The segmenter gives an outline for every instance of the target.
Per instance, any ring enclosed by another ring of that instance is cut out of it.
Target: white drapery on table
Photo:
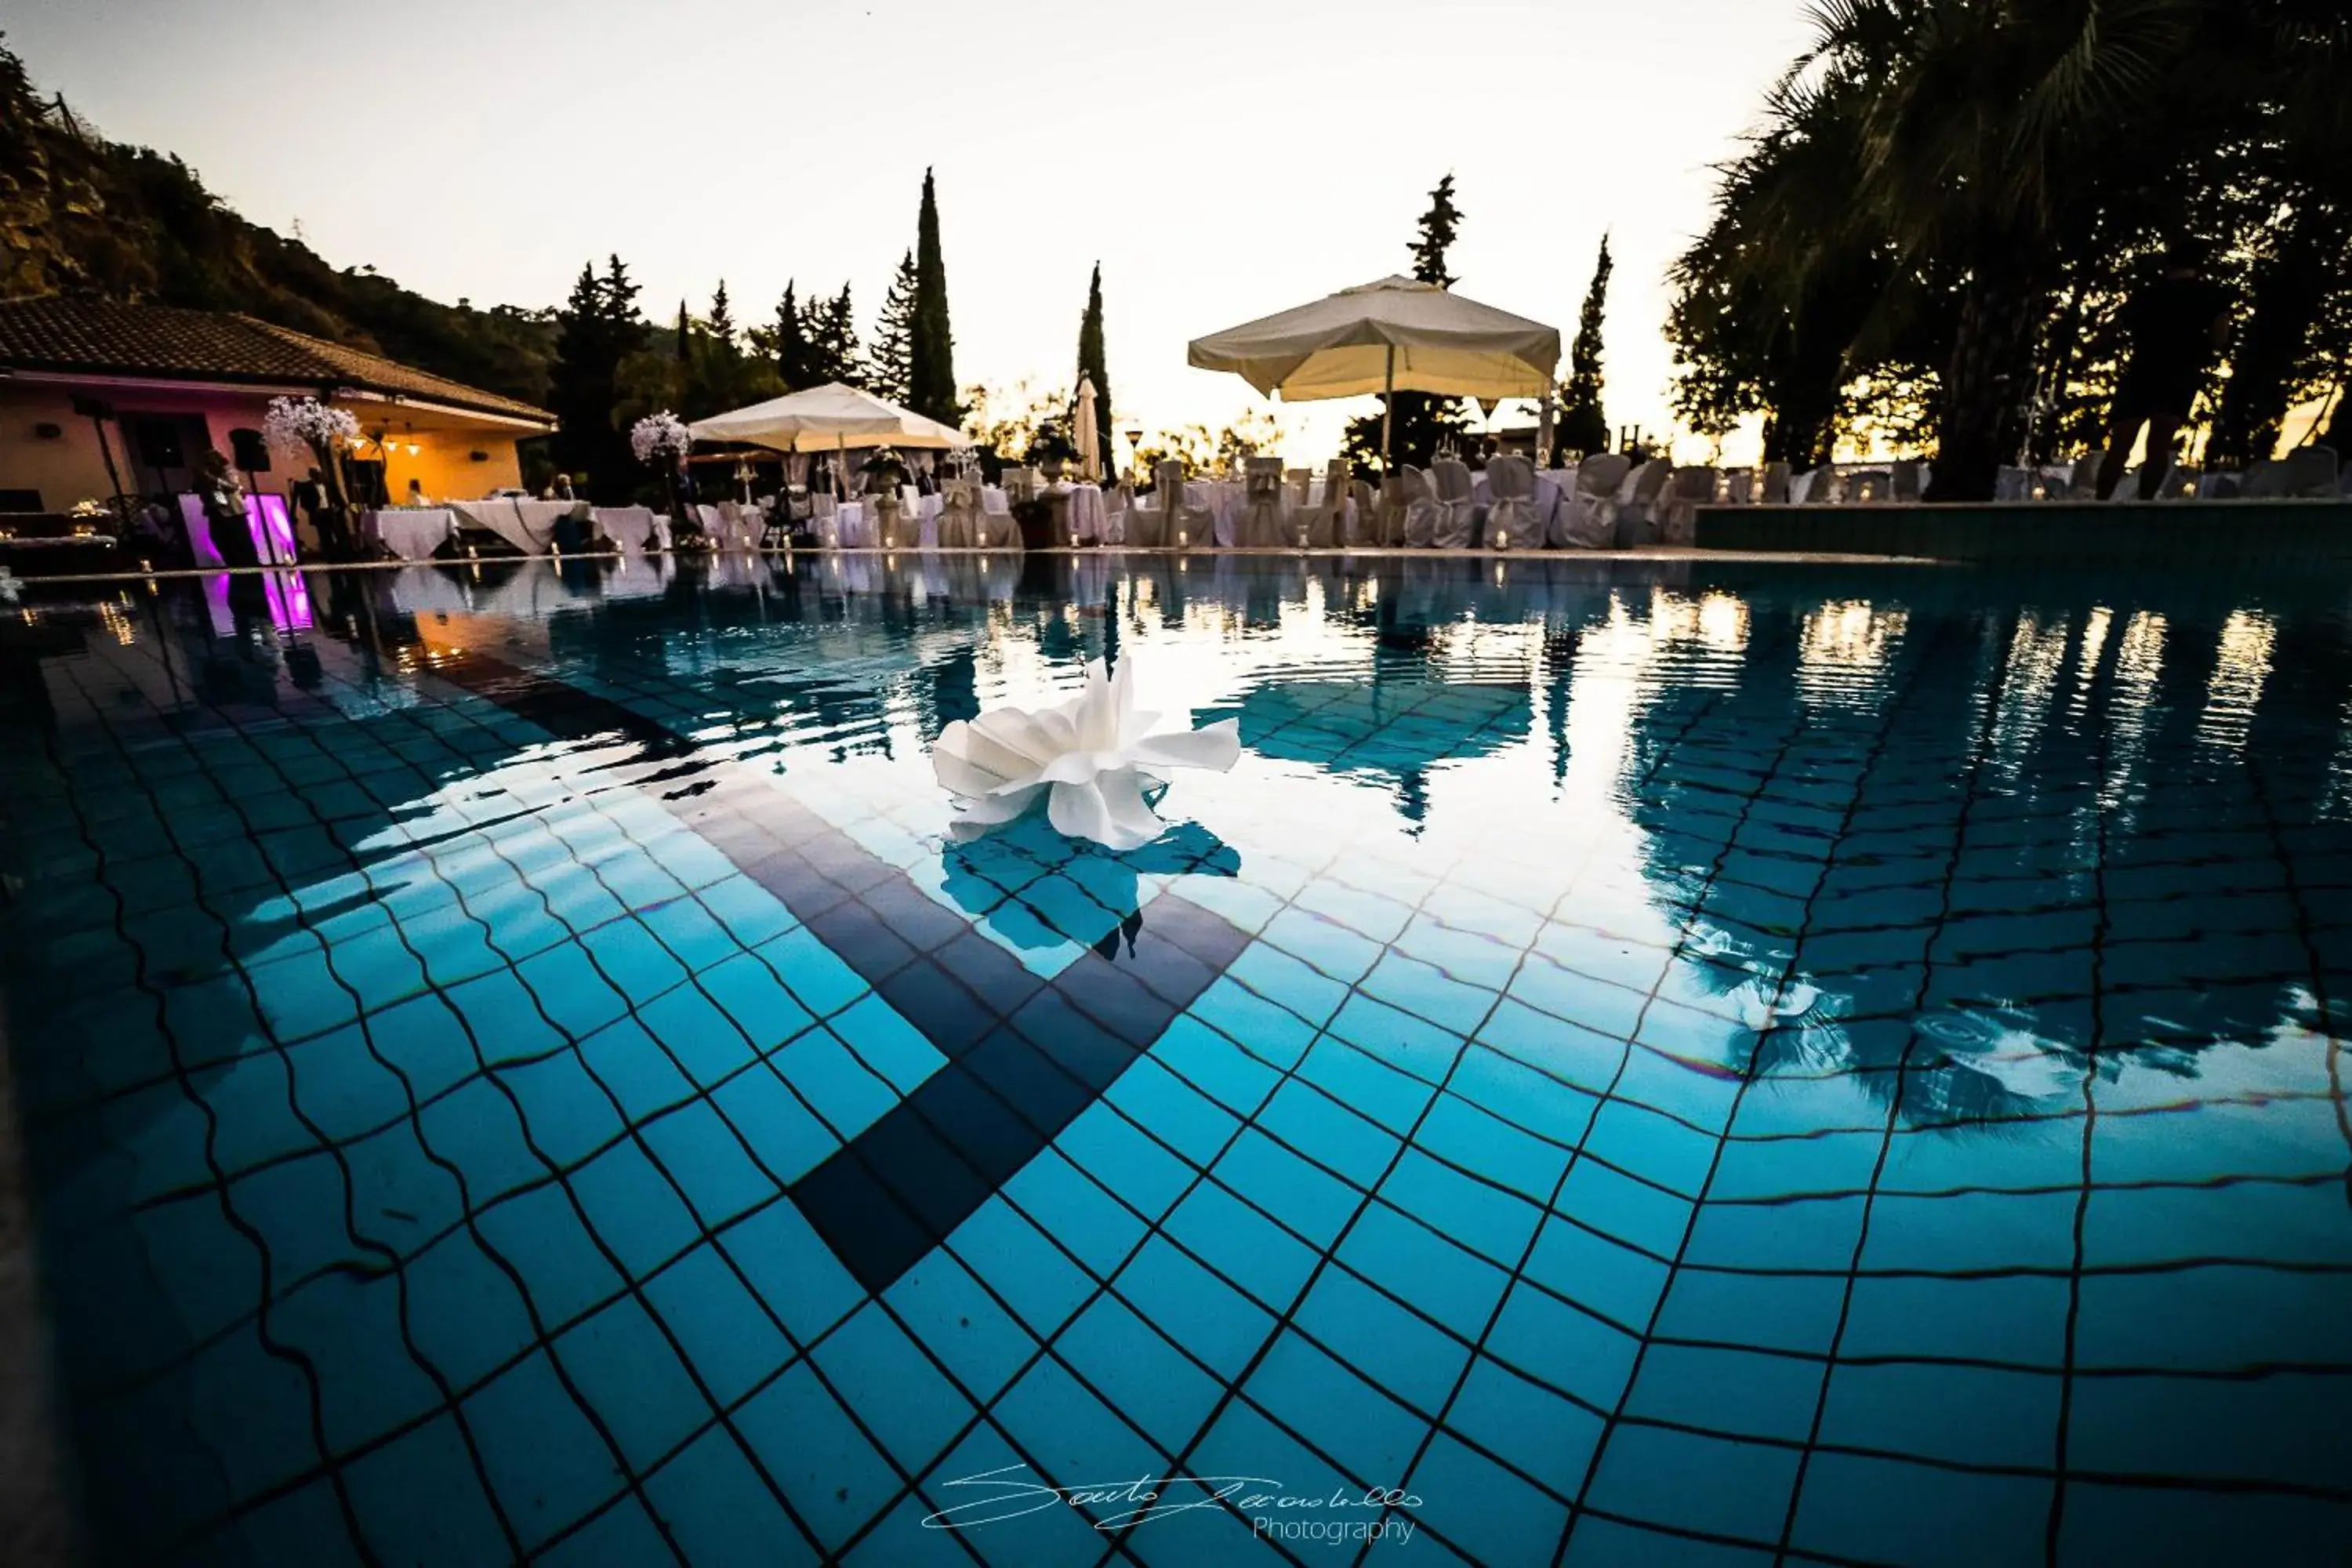
[[[526,554],[546,554],[558,520],[572,510],[577,502],[501,499],[486,500],[449,501],[448,508],[463,525],[483,529],[495,533]]]

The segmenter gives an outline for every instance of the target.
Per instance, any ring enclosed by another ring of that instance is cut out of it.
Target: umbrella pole
[[[1382,472],[1384,478],[1392,470],[1391,452],[1394,384],[1395,348],[1391,343],[1387,348],[1382,426]]]

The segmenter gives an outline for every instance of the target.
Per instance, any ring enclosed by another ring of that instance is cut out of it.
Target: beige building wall
[[[271,393],[198,392],[119,384],[78,386],[18,379],[0,379],[0,489],[37,489],[47,510],[64,510],[83,499],[102,500],[115,491],[92,420],[73,413],[75,396],[85,395],[108,403],[119,415],[191,414],[203,417],[211,446],[228,454],[236,427],[261,428]],[[396,503],[415,476],[433,500],[473,499],[519,485],[518,430],[509,426],[466,425],[458,416],[435,413],[412,421],[389,419],[385,405],[361,401],[351,405],[369,436],[383,432],[388,440],[387,484]],[[272,471],[257,477],[259,489],[283,494],[310,466],[299,458],[274,452]],[[137,488],[120,418],[105,420],[105,439],[124,489]],[[44,426],[56,426],[58,434],[47,438],[36,433]]]

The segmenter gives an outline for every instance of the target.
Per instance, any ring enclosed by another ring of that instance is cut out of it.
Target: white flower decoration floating
[[[1086,691],[1067,702],[1034,712],[1007,706],[946,726],[933,750],[934,769],[941,784],[960,798],[959,832],[1010,823],[1048,793],[1048,819],[1055,831],[1124,853],[1158,838],[1162,826],[1143,797],[1143,784],[1179,766],[1229,771],[1239,759],[1238,721],[1227,720],[1201,730],[1149,735],[1158,715],[1134,710],[1129,658],[1109,679],[1100,659],[1088,663]]]

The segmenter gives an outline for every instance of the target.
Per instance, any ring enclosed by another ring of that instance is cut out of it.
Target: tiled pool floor
[[[1140,1563],[2340,1562],[2352,1529],[2352,1135],[2337,1023],[2352,977],[2352,630],[2337,596],[2290,585],[2038,581],[1845,567],[1234,560],[720,566],[596,578],[420,571],[43,601],[1,627],[9,1026],[68,1420],[94,1534],[111,1561],[145,1563]],[[1133,661],[1146,707],[1241,721],[1241,766],[1171,785],[1160,840],[1128,857],[1067,845],[1038,820],[961,842],[927,750],[947,721],[1067,692],[1097,657]]]

